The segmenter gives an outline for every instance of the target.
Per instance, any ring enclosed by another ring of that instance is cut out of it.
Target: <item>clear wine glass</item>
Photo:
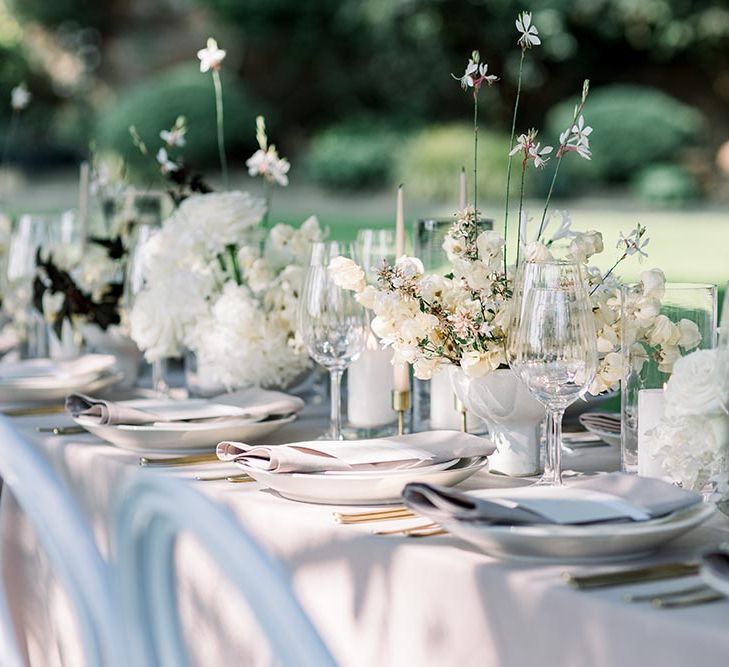
[[[313,243],[311,257],[300,302],[298,317],[299,334],[308,353],[315,361],[329,371],[331,384],[331,422],[329,432],[323,437],[334,440],[344,439],[341,432],[341,402],[340,385],[343,372],[364,350],[369,327],[369,320],[365,310],[356,300],[352,291],[340,288],[334,282],[328,268],[332,259],[339,256],[354,259],[355,253],[351,243],[337,242]]]
[[[725,286],[725,291],[721,315],[721,319],[718,333],[717,352],[717,374],[719,385],[721,402],[725,411],[729,414],[729,283]]]
[[[510,334],[509,349],[511,366],[535,397],[547,410],[547,443],[544,473],[538,484],[554,486],[562,486],[561,460],[562,420],[565,409],[586,391],[593,379],[597,368],[596,334],[590,299],[583,281],[579,265],[568,261],[536,262],[527,268],[530,278],[523,291],[523,303]]]
[[[36,272],[36,253],[41,246],[52,244],[56,240],[58,232],[58,220],[52,216],[45,215],[25,214],[19,218],[17,226],[10,239],[6,269],[4,292],[8,301],[13,302],[10,307],[17,322],[22,323],[28,333],[24,352],[25,356],[32,358],[47,355],[46,325],[42,315],[36,311],[33,305],[33,283]]]

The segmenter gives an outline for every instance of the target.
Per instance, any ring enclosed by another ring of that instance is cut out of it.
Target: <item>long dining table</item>
[[[657,609],[624,601],[626,591],[661,592],[689,583],[685,579],[590,591],[577,591],[564,583],[563,572],[604,570],[606,565],[578,566],[497,560],[448,534],[417,538],[373,533],[384,524],[343,525],[334,521],[334,511],[359,509],[301,503],[284,499],[254,483],[196,480],[194,475],[235,472],[231,464],[213,463],[192,467],[139,467],[139,454],[114,447],[89,434],[58,436],[37,432],[39,427],[71,425],[70,417],[59,414],[13,418],[15,426],[46,455],[70,488],[89,520],[103,555],[109,555],[112,508],[124,481],[134,475],[173,475],[231,510],[241,525],[286,567],[302,605],[340,666],[350,667],[529,665],[571,667],[725,665],[729,659],[729,600],[681,609]],[[56,581],[26,516],[8,493],[3,493],[0,506],[0,556],[13,616],[27,657],[32,666],[83,664],[67,597]],[[178,603],[192,665],[269,665],[272,659],[255,623],[255,609],[248,609],[200,544],[184,534],[176,547]],[[718,512],[711,520],[651,557],[620,564],[644,564],[690,558],[707,547],[729,540],[729,519]],[[270,437],[271,444],[314,439],[325,427],[325,405],[309,405],[297,420]],[[618,469],[619,452],[611,446],[583,448],[565,454],[565,468],[583,472]],[[460,485],[465,489],[506,486],[520,482],[481,471]],[[387,521],[387,528],[414,525],[418,520]]]

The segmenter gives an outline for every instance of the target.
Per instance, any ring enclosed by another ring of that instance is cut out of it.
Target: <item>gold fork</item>
[[[343,524],[355,524],[374,521],[393,520],[399,519],[414,518],[416,514],[404,506],[397,506],[397,507],[361,512],[350,513],[340,512],[334,512],[333,515],[336,522]]]
[[[147,467],[156,466],[173,466],[194,465],[212,463],[217,463],[221,462],[215,453],[210,454],[190,455],[171,457],[158,458],[152,457],[139,457],[139,465]]]
[[[428,523],[406,528],[382,531],[374,531],[373,534],[385,536],[394,535],[401,535],[409,537],[423,537],[447,534],[447,531],[438,524],[434,523]]]

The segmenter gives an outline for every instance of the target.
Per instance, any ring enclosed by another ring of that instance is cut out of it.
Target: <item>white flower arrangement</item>
[[[405,256],[379,270],[377,285],[365,285],[363,270],[350,260],[340,260],[329,267],[336,283],[357,293],[358,300],[375,314],[371,327],[384,345],[394,348],[394,363],[411,363],[417,378],[429,380],[444,364],[459,365],[470,377],[479,377],[506,364],[506,348],[512,309],[515,270],[521,260],[549,261],[558,248],[583,266],[583,275],[592,300],[601,361],[589,393],[596,394],[617,388],[622,375],[622,345],[638,345],[643,353],[634,355],[637,364],[651,352],[666,372],[682,353],[697,347],[701,338],[695,324],[685,319],[676,325],[659,313],[666,279],[659,269],[642,272],[640,290],[628,308],[630,341],[621,341],[621,286],[613,270],[630,256],[646,257],[646,228],[638,224],[628,236],[620,235],[617,260],[605,275],[589,261],[605,249],[600,231],[574,232],[567,212],[548,215],[549,204],[561,162],[571,152],[584,159],[591,159],[589,138],[593,130],[585,122],[583,112],[590,88],[586,80],[569,126],[560,134],[551,183],[535,236],[529,238],[529,215],[523,208],[524,182],[530,162],[536,168],[544,168],[551,159],[554,147],[538,143],[535,128],[518,136],[514,142],[521,77],[520,69],[508,162],[504,234],[493,230],[479,231],[476,184],[474,178],[474,204],[458,212],[443,245],[451,270],[445,275],[426,274],[419,259]],[[521,191],[519,199],[519,236],[515,265],[509,265],[506,254],[511,159],[521,156]],[[474,98],[474,176],[477,171],[478,94],[484,83],[491,85],[497,81],[474,50],[462,77],[453,76]],[[522,13],[517,21],[522,63],[529,48],[541,43],[529,13]]]
[[[695,491],[706,490],[707,486],[713,486],[713,491],[724,495],[729,489],[729,419],[721,400],[721,392],[716,350],[698,350],[675,361],[672,374],[665,387],[665,410],[663,418],[657,426],[646,434],[648,441],[646,446],[661,463],[662,468],[673,481]]]
[[[263,201],[243,192],[224,192],[189,196],[141,250],[142,268],[146,286],[136,299],[130,315],[131,335],[149,361],[179,355],[186,349],[192,350],[211,373],[211,380],[230,388],[248,385],[285,386],[305,370],[310,362],[296,341],[296,314],[309,242],[321,240],[322,233],[316,218],[310,218],[297,229],[284,224],[274,225],[261,247],[259,232],[265,209]]]

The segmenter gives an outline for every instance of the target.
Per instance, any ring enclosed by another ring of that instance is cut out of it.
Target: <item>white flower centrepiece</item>
[[[309,361],[296,341],[296,314],[304,273],[303,268],[309,243],[323,238],[316,218],[307,219],[298,229],[282,224],[272,228],[261,249],[259,224],[265,213],[265,202],[240,191],[189,196],[143,248],[141,255],[146,287],[136,300],[130,316],[131,334],[149,361],[179,355],[186,349],[192,350],[211,375],[211,380],[231,388],[249,385],[286,386],[307,368]]]
[[[656,456],[668,476],[675,482],[695,491],[701,491],[713,484],[715,492],[724,493],[729,489],[729,418],[721,403],[720,379],[717,370],[717,350],[699,350],[680,358],[675,362],[672,375],[665,388],[665,414],[661,422],[647,435],[650,440],[648,447]]]

